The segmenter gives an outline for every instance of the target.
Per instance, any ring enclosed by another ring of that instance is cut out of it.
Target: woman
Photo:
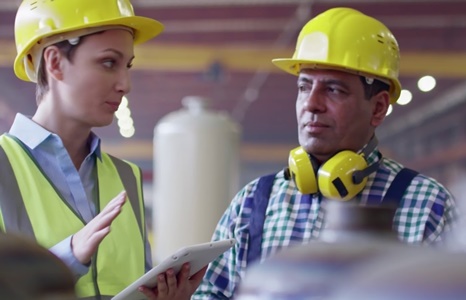
[[[164,29],[157,20],[136,16],[129,0],[83,0],[49,1],[24,0],[17,12],[15,23],[17,54],[14,65],[15,74],[22,80],[37,82],[37,110],[31,118],[18,113],[8,134],[0,136],[0,162],[4,167],[0,179],[0,220],[3,231],[20,233],[36,239],[39,244],[50,249],[70,267],[77,278],[76,291],[81,299],[109,299],[150,269],[152,264],[150,248],[146,234],[140,169],[135,165],[100,151],[100,139],[92,132],[92,128],[109,125],[124,95],[129,93],[131,87],[129,70],[134,58],[134,45],[152,39]],[[158,277],[158,289],[140,288],[149,299],[188,299],[200,282],[205,269],[188,279],[189,265],[185,265],[177,277],[171,269]]]

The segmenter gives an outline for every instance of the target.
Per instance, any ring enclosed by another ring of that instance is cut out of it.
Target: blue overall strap
[[[275,174],[271,174],[264,176],[260,177],[255,190],[254,195],[250,218],[249,231],[249,237],[247,259],[247,263],[249,264],[257,259],[259,259],[261,255],[262,237],[264,223],[265,219],[266,211],[275,178]]]
[[[403,168],[395,177],[390,186],[382,201],[383,204],[393,204],[398,206],[401,201],[406,190],[409,186],[411,182],[418,174],[418,172],[408,168]]]

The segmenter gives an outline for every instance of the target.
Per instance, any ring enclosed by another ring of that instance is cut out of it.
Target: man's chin
[[[302,143],[301,146],[307,153],[313,156],[319,160],[320,161],[325,161],[332,156],[338,151],[329,147],[329,142],[317,141],[316,140],[310,141],[308,139],[307,143]]]

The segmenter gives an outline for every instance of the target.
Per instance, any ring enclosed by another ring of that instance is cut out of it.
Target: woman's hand
[[[103,210],[83,228],[75,234],[73,236],[71,240],[71,245],[73,253],[77,260],[83,264],[88,264],[93,256],[102,240],[107,236],[110,231],[110,227],[112,223],[119,214],[123,205],[126,201],[126,192],[124,190],[109,202]]]
[[[206,271],[207,267],[206,266],[189,278],[190,267],[189,263],[185,263],[177,276],[175,274],[174,270],[170,269],[163,273],[158,275],[157,280],[157,286],[153,289],[142,286],[138,289],[150,300],[189,300],[201,282]]]

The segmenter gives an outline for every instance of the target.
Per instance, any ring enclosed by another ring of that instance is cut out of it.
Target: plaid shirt
[[[297,243],[303,244],[317,238],[323,227],[325,215],[321,205],[323,198],[320,194],[311,195],[310,200],[304,201],[305,197],[298,191],[293,181],[285,179],[282,170],[276,176],[266,212],[262,238],[261,262],[282,248]],[[191,299],[228,299],[233,297],[235,289],[240,281],[244,277],[247,266],[248,241],[249,237],[248,230],[251,214],[251,209],[246,198],[253,198],[258,178],[245,186],[235,197],[221,218],[214,232],[213,241],[228,238],[235,238],[237,242],[235,246],[210,264],[203,281]],[[433,179],[418,173],[407,188],[396,212],[393,225],[397,229],[400,240],[410,243],[431,243],[440,241],[442,232],[449,230],[456,213],[454,200],[450,193],[443,186]],[[396,175],[404,167],[391,159],[382,158],[382,162],[377,172],[371,174],[363,191],[356,196],[356,200],[362,205],[373,203],[373,199],[382,199]],[[378,150],[374,150],[367,159],[369,165],[379,159]]]

